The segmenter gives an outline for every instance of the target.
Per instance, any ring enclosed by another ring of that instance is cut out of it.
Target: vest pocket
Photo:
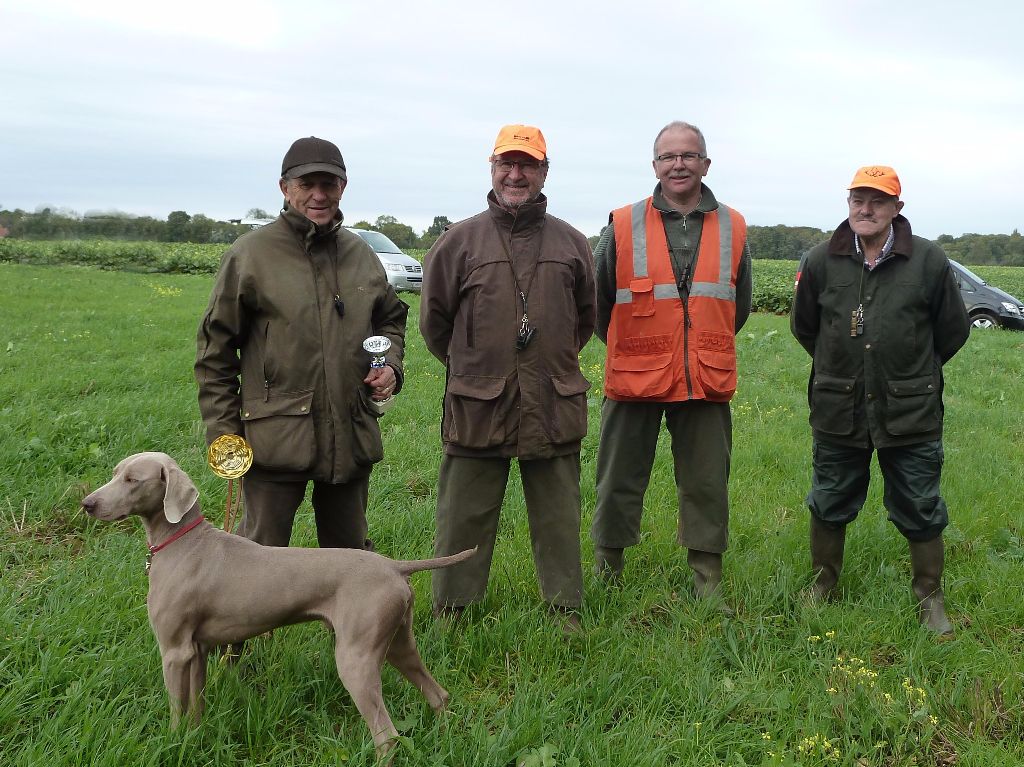
[[[669,351],[650,354],[631,354],[627,355],[617,354],[610,361],[612,376],[606,376],[606,388],[609,395],[631,398],[655,397],[667,393],[673,382],[672,367],[673,353]]]
[[[705,398],[710,401],[729,401],[735,392],[737,384],[737,369],[735,355],[731,353],[698,348],[697,352],[698,366],[698,378],[704,391]]]
[[[314,391],[284,393],[272,396],[266,401],[258,400],[243,404],[242,415],[244,435],[252,448],[254,464],[262,468],[281,471],[304,471],[312,467],[315,456],[315,436],[311,410]]]
[[[854,431],[854,408],[855,378],[837,377],[820,374],[815,374],[811,382],[810,395],[810,424],[813,428],[826,434],[847,435]]]
[[[587,434],[587,400],[586,393],[591,387],[591,383],[578,371],[561,375],[551,375],[551,381],[556,395],[553,399],[553,407],[551,423],[551,438],[554,443],[566,443],[582,439]]]
[[[653,316],[655,312],[654,299],[654,281],[650,278],[638,278],[630,280],[629,288],[632,294],[631,303],[632,317],[646,317]]]
[[[501,445],[506,437],[506,429],[500,412],[501,396],[505,389],[506,379],[502,377],[450,374],[447,384],[442,429],[443,440],[468,448],[485,448]]]
[[[941,400],[937,383],[932,375],[887,382],[886,415],[886,430],[893,435],[910,435],[932,431],[941,428]]]

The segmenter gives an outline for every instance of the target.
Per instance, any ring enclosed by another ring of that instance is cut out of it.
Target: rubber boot
[[[568,636],[576,635],[582,633],[582,626],[579,613],[576,609],[557,605],[549,605],[549,611],[555,618],[561,629],[563,635]]]
[[[607,547],[595,544],[595,560],[594,573],[608,582],[616,582],[621,580],[624,567],[624,548]]]
[[[846,526],[835,529],[827,527],[811,514],[810,535],[810,544],[812,568],[816,574],[816,578],[809,592],[810,597],[816,602],[832,597],[842,569],[844,555]]]
[[[717,602],[720,610],[724,615],[733,616],[733,611],[722,600],[720,587],[722,578],[722,554],[709,552],[693,549],[688,549],[687,562],[693,572],[694,584],[694,593],[697,599]]]
[[[433,609],[433,615],[435,620],[440,622],[450,628],[460,624],[465,614],[466,607],[461,605],[457,606],[447,605],[435,605]]]
[[[912,589],[918,601],[920,623],[935,633],[945,636],[952,635],[954,630],[945,613],[944,596],[941,580],[944,569],[944,544],[941,536],[930,541],[922,542],[909,541],[912,569]]]

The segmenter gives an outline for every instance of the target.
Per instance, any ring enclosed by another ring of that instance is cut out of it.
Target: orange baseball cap
[[[862,167],[858,169],[848,189],[860,188],[865,187],[876,189],[890,195],[898,197],[901,192],[901,185],[897,173],[892,167],[875,165]]]
[[[532,126],[515,124],[502,127],[497,136],[493,152],[496,155],[512,151],[519,151],[524,152],[539,160],[544,160],[546,156],[546,141],[540,129]]]

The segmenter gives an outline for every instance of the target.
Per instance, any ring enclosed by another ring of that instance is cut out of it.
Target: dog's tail
[[[451,566],[466,560],[475,555],[477,551],[477,546],[452,555],[424,560],[395,560],[395,564],[402,575],[407,576],[413,573],[425,570],[439,569]]]

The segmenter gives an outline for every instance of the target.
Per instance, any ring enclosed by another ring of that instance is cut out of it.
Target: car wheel
[[[971,317],[971,325],[973,328],[984,329],[989,329],[994,327],[998,327],[999,323],[996,316],[987,312],[981,312]]]

